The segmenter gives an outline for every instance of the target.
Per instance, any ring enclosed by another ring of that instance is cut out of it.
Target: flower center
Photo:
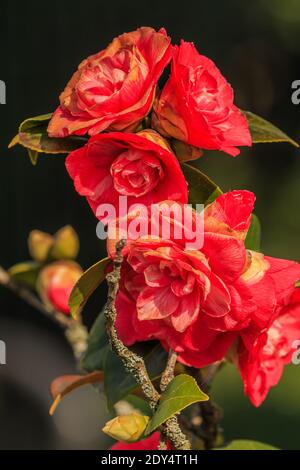
[[[184,258],[175,260],[169,259],[167,250],[148,250],[143,254],[136,252],[132,252],[127,260],[135,272],[135,274],[126,279],[125,287],[136,301],[138,319],[141,321],[159,320],[172,325],[175,330],[179,332],[184,332],[188,326],[192,324],[197,318],[199,314],[201,302],[205,297],[205,291],[203,281],[203,277],[200,272],[193,268],[191,264]],[[178,251],[177,255],[181,255]]]
[[[82,74],[77,89],[78,96],[85,104],[89,106],[102,104],[104,102],[121,89],[130,69],[130,65],[131,55],[130,51],[122,50],[113,57],[106,57],[97,63],[95,64],[90,64]]]
[[[146,152],[141,153],[139,150],[128,150],[117,157],[111,167],[111,174],[113,178],[114,187],[118,193],[123,195],[139,197],[148,193],[155,188],[164,175],[160,160],[155,155],[150,152],[146,153]]]

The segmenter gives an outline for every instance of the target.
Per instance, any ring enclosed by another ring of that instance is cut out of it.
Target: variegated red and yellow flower
[[[300,276],[300,265],[295,262],[271,258],[246,249],[244,241],[251,222],[251,214],[255,199],[253,193],[246,191],[233,191],[220,196],[204,210],[204,244],[200,250],[185,249],[185,239],[172,238],[172,230],[170,240],[159,238],[151,239],[144,237],[128,241],[123,253],[124,259],[120,288],[117,299],[117,327],[119,335],[125,344],[131,345],[136,342],[158,339],[166,349],[171,348],[177,352],[179,361],[193,367],[202,367],[224,358],[231,347],[238,344],[237,353],[244,380],[248,383],[246,391],[254,402],[249,375],[253,363],[258,359],[254,351],[261,353],[260,346],[265,346],[263,358],[270,353],[270,340],[274,351],[280,342],[274,342],[274,332],[281,330],[283,335],[296,337],[299,333],[298,311],[294,303],[295,283]],[[285,345],[289,352],[278,353],[283,358],[276,374],[281,374],[282,364],[287,362],[292,348]],[[110,254],[114,255],[115,239],[108,243]],[[171,217],[171,225],[180,224],[175,212]],[[271,384],[264,389],[265,396]],[[257,343],[257,348],[251,347]]]
[[[60,97],[60,105],[54,113],[48,128],[48,134],[52,137],[62,137],[74,134],[83,135],[87,133],[92,136],[105,130],[118,131],[133,130],[149,112],[153,102],[158,79],[171,58],[172,50],[170,39],[163,28],[157,31],[149,27],[141,27],[135,31],[123,34],[113,40],[111,44],[104,50],[87,58],[81,63]]]

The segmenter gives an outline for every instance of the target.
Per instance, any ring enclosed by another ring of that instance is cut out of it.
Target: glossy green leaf
[[[15,265],[11,267],[8,271],[9,274],[12,279],[19,283],[24,284],[34,289],[35,289],[37,280],[41,267],[40,263],[33,261],[29,261],[27,262],[22,262]]]
[[[186,374],[182,374],[175,377],[170,383],[161,397],[156,411],[149,422],[146,431],[146,435],[151,433],[170,418],[192,404],[198,402],[207,401],[209,398],[198,386],[194,378]]]
[[[252,221],[245,240],[245,245],[247,249],[260,252],[261,242],[261,226],[260,222],[258,218],[255,214],[252,214]]]
[[[203,173],[199,170],[185,163],[182,163],[181,167],[188,185],[189,197],[189,202],[193,205],[200,204],[204,204],[206,205],[212,202],[217,197],[223,193],[220,188]]]
[[[120,359],[116,356],[114,352],[109,351],[106,357],[104,371],[104,389],[107,397],[108,407],[110,408],[117,402],[137,389],[137,384],[134,378],[125,369]],[[161,374],[165,367],[167,359],[167,353],[159,344],[151,342],[135,345],[133,348],[136,352],[144,358],[149,377],[153,380],[157,379]]]
[[[106,355],[110,347],[105,325],[105,319],[104,312],[101,312],[96,319],[91,329],[89,336],[87,349],[81,359],[81,366],[85,371],[91,372],[97,370],[103,370],[105,362]]]
[[[245,440],[234,440],[226,446],[221,448],[213,449],[216,450],[280,450],[276,448],[267,444],[262,443],[257,441]]]
[[[286,142],[296,147],[299,147],[299,144],[278,128],[266,120],[248,111],[243,111],[248,121],[249,126],[252,139],[253,143],[267,143]]]
[[[83,308],[89,298],[101,283],[105,280],[106,276],[106,270],[111,261],[110,258],[105,258],[95,264],[85,271],[75,285],[71,293],[69,300],[69,305],[72,317],[76,318]]]
[[[39,116],[29,118],[22,122],[19,128],[18,134],[14,138],[9,145],[9,148],[19,144],[28,149],[29,156],[32,163],[36,164],[39,153],[56,154],[65,154],[82,146],[86,143],[85,137],[73,136],[62,138],[52,138],[48,136],[47,129],[51,117],[51,113]]]

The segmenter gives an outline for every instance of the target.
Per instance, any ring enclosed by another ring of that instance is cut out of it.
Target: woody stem
[[[78,359],[87,347],[88,334],[86,328],[80,321],[76,321],[69,317],[53,309],[49,308],[41,302],[39,298],[35,295],[33,291],[26,287],[16,282],[12,279],[7,271],[0,266],[0,284],[12,292],[33,308],[59,325],[64,330],[65,335],[73,350],[75,357]]]
[[[142,357],[132,351],[123,344],[119,337],[115,327],[116,313],[115,301],[119,288],[119,283],[121,275],[121,268],[123,259],[122,254],[122,250],[126,242],[122,239],[117,245],[113,271],[108,274],[106,278],[108,283],[108,298],[105,311],[106,319],[106,327],[108,336],[113,350],[122,361],[127,371],[132,374],[138,384],[141,388],[145,397],[149,403],[150,407],[155,410],[159,398],[159,394],[153,385],[148,375],[144,361]]]
[[[147,371],[143,358],[125,346],[119,337],[115,326],[116,316],[117,315],[115,303],[119,288],[123,258],[122,251],[126,243],[126,240],[120,240],[117,244],[113,267],[113,271],[107,274],[108,290],[108,299],[105,310],[106,322],[106,329],[113,350],[122,361],[126,369],[133,376],[140,387],[153,412],[156,410],[160,397],[160,395],[152,383]],[[181,430],[178,421],[177,416],[172,416],[162,427],[163,438],[159,448],[166,448],[166,439],[169,439],[173,448],[180,450],[190,449],[190,444],[186,437]],[[176,362],[176,354],[172,351],[170,351],[168,362],[165,370],[162,376],[162,389],[165,389],[174,376],[174,369]]]

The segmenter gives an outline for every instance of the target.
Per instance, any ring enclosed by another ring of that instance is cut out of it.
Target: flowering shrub
[[[179,46],[173,46],[165,30],[143,27],[115,38],[107,48],[83,61],[60,96],[60,105],[53,114],[28,119],[22,123],[11,145],[20,144],[28,149],[31,161],[36,164],[39,153],[67,153],[66,168],[79,195],[85,196],[96,217],[101,220],[108,235],[107,246],[108,256],[83,273],[70,256],[56,256],[60,244],[45,235],[31,244],[35,259],[42,264],[34,284],[45,305],[59,312],[72,313],[72,322],[83,328],[80,313],[89,297],[106,277],[109,290],[104,312],[99,315],[81,352],[82,375],[58,378],[52,385],[53,404],[51,414],[64,395],[80,385],[104,381],[109,407],[127,399],[131,413],[109,420],[103,431],[121,442],[113,445],[112,449],[167,449],[212,448],[224,442],[218,424],[218,414],[208,395],[211,382],[221,365],[227,361],[233,362],[240,372],[246,393],[253,404],[259,406],[279,380],[295,349],[295,341],[300,335],[300,299],[297,284],[300,277],[300,266],[297,262],[273,258],[259,252],[260,224],[254,213],[255,194],[245,189],[225,193],[201,171],[187,162],[198,158],[210,150],[222,151],[232,156],[239,155],[239,147],[262,142],[287,142],[298,145],[278,128],[252,113],[242,111],[235,105],[232,88],[212,61],[199,53],[193,44],[182,41]],[[13,267],[10,274],[18,282],[25,283],[24,272]],[[189,418],[188,406],[201,420],[185,429]],[[129,398],[131,394],[144,395],[138,407],[131,407]],[[123,196],[130,207],[124,215],[119,212],[119,201]],[[157,82],[171,61],[171,70],[163,86]],[[70,239],[60,246],[70,248],[74,242]],[[115,216],[107,217],[109,207],[113,207]],[[70,293],[69,306],[65,302]]]

